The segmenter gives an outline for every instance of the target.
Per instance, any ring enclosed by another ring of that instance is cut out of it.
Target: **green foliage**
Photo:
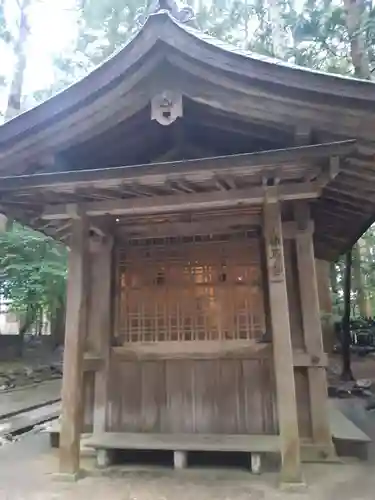
[[[196,11],[196,24],[199,29],[221,39],[261,54],[270,55],[281,54],[288,62],[323,71],[348,75],[354,75],[352,44],[354,37],[363,37],[365,55],[368,56],[370,72],[375,68],[375,10],[372,0],[355,0],[359,6],[358,30],[349,37],[347,25],[348,21],[344,0],[267,0],[186,0]],[[39,103],[85,75],[123,46],[137,30],[147,11],[148,0],[77,0],[77,11],[78,23],[76,40],[70,49],[59,55],[54,59],[55,83],[49,88],[41,90],[34,96]],[[62,297],[65,284],[66,254],[64,250],[47,238],[17,226],[12,231],[0,237],[0,256],[4,269],[3,294],[12,300],[16,309],[26,308],[28,303],[36,301],[52,312],[55,306],[55,297]],[[361,285],[375,314],[375,228],[370,228],[360,241],[359,264],[363,283],[354,285],[353,298],[355,304],[360,294],[358,290]],[[343,295],[344,261],[340,261],[332,267],[331,280],[336,311],[342,311]],[[284,34],[282,51],[276,51],[273,20],[278,16]],[[7,43],[9,36],[4,14],[4,0],[0,0],[0,39]],[[41,255],[46,255],[46,262],[42,263]]]
[[[299,2],[292,0],[275,0],[266,2],[262,0],[208,0],[204,1],[186,0],[194,9],[196,13],[195,25],[201,30],[211,35],[255,52],[267,55],[275,55],[271,10],[273,4],[278,6],[277,14],[281,17],[286,43],[284,56],[287,61],[311,68],[348,75],[353,74],[350,40],[346,24],[346,12],[343,4],[333,0],[306,0]],[[77,38],[71,49],[56,57],[54,63],[56,81],[51,88],[39,91],[35,96],[37,101],[41,101],[82,77],[124,45],[137,30],[147,11],[148,0],[84,0],[77,8],[79,20]],[[361,20],[361,33],[364,37],[371,67],[375,66],[375,10],[371,2],[365,2]]]
[[[0,234],[0,258],[1,280],[0,291],[3,299],[10,302],[12,310],[22,313],[27,313],[30,309],[44,311],[52,317],[65,299],[65,287],[67,271],[67,252],[66,248],[40,233],[16,224],[14,224],[9,230]]]
[[[0,0],[0,40],[1,40],[6,43],[10,43],[11,39],[12,39],[10,31],[6,20],[5,11],[5,0]]]

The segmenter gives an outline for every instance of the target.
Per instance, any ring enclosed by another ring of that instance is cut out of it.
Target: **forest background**
[[[139,28],[150,8],[146,0],[0,0],[0,124],[47,99],[90,72],[112,54],[121,48]],[[196,13],[195,24],[201,30],[247,50],[271,56],[311,69],[371,80],[375,74],[375,6],[370,0],[186,0]],[[51,321],[53,334],[60,339],[63,327],[67,255],[66,248],[41,234],[8,221],[6,230],[0,233],[0,296],[21,318],[20,335],[25,335],[37,322],[46,317]],[[371,227],[352,249],[351,315],[368,317],[375,315],[375,227]],[[331,263],[330,276],[334,320],[338,320],[344,313],[344,282],[347,259],[343,256],[337,263]]]

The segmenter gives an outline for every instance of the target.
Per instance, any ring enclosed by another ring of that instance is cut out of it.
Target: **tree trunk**
[[[346,21],[350,43],[351,58],[353,63],[355,76],[359,78],[371,79],[371,74],[369,64],[369,58],[368,51],[366,47],[365,39],[362,32],[363,28],[362,23],[362,15],[365,9],[364,0],[344,0],[344,5],[346,12]]]
[[[372,316],[371,290],[369,286],[371,279],[371,266],[369,270],[368,263],[372,266],[374,261],[373,254],[373,229],[369,228],[366,234],[366,236],[361,238],[358,242],[360,252],[361,260],[361,275],[365,285],[364,294],[365,312],[365,316],[368,318]]]
[[[64,344],[65,328],[65,303],[61,302],[57,308],[54,314],[51,318],[51,326],[50,324],[51,330],[52,344],[53,350],[60,346]]]
[[[332,302],[332,292],[330,288],[330,263],[326,261],[315,259],[316,267],[316,271],[318,291],[321,318],[324,348],[326,352],[332,352],[335,344],[336,338],[334,326]]]
[[[342,321],[342,332],[341,336],[342,356],[342,372],[341,376],[342,380],[349,381],[354,380],[354,378],[351,369],[351,362],[350,347],[351,343],[350,328],[351,297],[351,283],[352,261],[352,254],[351,250],[345,255],[345,267],[344,290],[344,313]]]
[[[286,36],[285,25],[282,15],[281,8],[281,4],[280,0],[268,0],[269,10],[269,14],[272,27],[272,38],[273,50],[274,56],[281,59],[285,59],[288,45]]]
[[[332,303],[333,313],[337,314],[339,309],[338,304],[339,303],[338,298],[338,276],[336,264],[335,262],[331,262],[329,271],[330,273],[330,280],[332,299]]]
[[[359,314],[359,316],[363,318],[367,316],[366,293],[365,295],[364,285],[361,266],[361,255],[360,246],[358,242],[352,247],[352,253],[353,261],[352,259],[354,288],[356,292],[356,302]]]
[[[29,304],[27,308],[25,316],[19,329],[19,334],[18,355],[21,359],[23,357],[24,349],[24,344],[25,336],[30,330],[37,318],[37,308],[33,305]]]
[[[26,46],[28,37],[30,32],[27,14],[27,10],[30,5],[32,0],[23,0],[20,5],[19,31],[14,46],[14,55],[16,60],[8,98],[7,107],[5,113],[5,121],[6,121],[18,115],[21,111],[21,107],[22,91],[26,66]]]

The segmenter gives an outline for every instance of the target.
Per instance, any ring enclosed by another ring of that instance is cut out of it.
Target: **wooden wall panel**
[[[254,367],[254,363],[248,360],[243,360],[241,364],[243,380],[243,400],[241,401],[243,414],[243,425],[247,434],[259,434],[263,433],[265,425],[264,419],[266,418],[265,398],[262,390],[263,388],[263,380],[256,377],[259,374],[254,373],[258,366]],[[262,373],[262,366],[259,366],[259,372]]]
[[[116,429],[120,429],[122,424],[122,395],[124,388],[122,384],[123,370],[122,364],[118,362],[114,356],[111,356],[110,361],[110,378],[109,383],[108,406],[108,417],[107,421],[108,425],[108,430]]]
[[[95,373],[91,371],[88,371],[83,373],[83,399],[82,397],[83,405],[83,432],[89,433],[92,432],[93,426],[93,419],[94,397],[94,389]]]
[[[202,433],[212,433],[219,432],[220,423],[218,421],[218,410],[216,407],[216,400],[218,369],[219,360],[207,360],[203,361],[191,362],[194,375],[194,408],[195,432]]]
[[[292,343],[294,348],[305,349],[305,345],[303,333],[302,313],[296,256],[295,240],[284,240],[285,250],[286,278],[287,280],[289,309],[291,329]],[[299,431],[301,437],[306,438],[311,437],[310,403],[309,398],[309,388],[306,368],[294,369],[298,417]]]
[[[165,364],[154,361],[148,361],[143,364],[141,372],[141,420],[140,424],[144,432],[156,432],[164,427],[164,416],[166,403],[165,396],[165,391],[162,390],[165,377]]]
[[[216,404],[218,412],[218,421],[220,425],[219,433],[231,433],[233,428],[239,431],[244,427],[244,423],[241,418],[241,406],[244,407],[244,387],[242,384],[241,362],[234,360],[220,360],[218,363],[218,370],[215,395],[217,399]],[[255,368],[259,368],[259,363],[256,363]],[[235,392],[232,388],[236,388]]]
[[[121,424],[127,428],[129,432],[136,432],[142,429],[143,416],[142,409],[142,373],[144,366],[139,363],[133,362],[129,362],[121,365],[121,377],[118,381],[120,390],[119,392],[121,409]]]
[[[137,361],[126,361],[112,358],[109,424],[111,431],[126,432],[199,433],[240,434],[249,434],[276,433],[277,427],[274,408],[275,404],[273,377],[269,363],[258,359],[228,359]]]
[[[310,438],[312,435],[312,431],[310,411],[309,385],[308,381],[307,368],[298,368],[294,370],[295,376],[295,382],[297,403],[298,419],[299,433],[301,438]]]
[[[260,366],[261,371],[259,376],[262,383],[262,387],[261,391],[262,397],[263,419],[263,432],[267,434],[277,433],[279,432],[278,421],[275,392],[275,375],[272,360],[262,360]]]
[[[293,348],[304,348],[304,344],[302,324],[302,319],[300,297],[296,261],[295,248],[295,244],[293,240],[284,240],[284,246],[285,264],[287,285],[290,322],[292,341]]]
[[[166,405],[164,419],[164,427],[165,431],[174,433],[185,432],[189,433],[194,431],[194,403],[193,396],[192,371],[191,362],[187,360],[169,360],[159,362],[165,364],[165,379],[162,383],[160,390],[166,394]]]

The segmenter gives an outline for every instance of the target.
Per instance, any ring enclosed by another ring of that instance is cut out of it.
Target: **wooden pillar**
[[[293,362],[293,358],[286,279],[283,244],[283,239],[280,206],[277,196],[277,187],[267,188],[266,201],[264,207],[264,230],[266,247],[270,305],[272,329],[273,348],[279,428],[281,443],[281,456],[282,460],[281,479],[282,483],[301,483],[302,479],[300,457],[300,446],[296,397]]]
[[[329,419],[326,374],[325,368],[319,362],[324,354],[322,336],[322,332],[315,260],[313,238],[313,223],[310,218],[308,205],[304,203],[296,205],[295,216],[297,222],[296,247],[300,293],[301,297],[302,319],[305,348],[312,360],[316,360],[318,366],[307,367],[308,373],[311,421],[313,442],[322,446],[322,458],[333,455],[334,451],[330,429]]]
[[[108,399],[109,365],[111,330],[111,284],[112,262],[112,246],[113,242],[111,236],[106,236],[99,239],[93,243],[92,252],[92,258],[90,314],[90,332],[92,336],[92,344],[96,355],[101,358],[100,368],[96,371],[95,378],[94,401],[93,428],[94,434],[106,432],[107,423],[107,405]]]
[[[81,215],[72,220],[72,231],[69,255],[69,265],[68,272],[66,322],[64,357],[63,366],[62,397],[62,405],[60,439],[60,473],[64,474],[77,475],[79,471],[80,440],[82,420],[82,403],[83,357],[84,344],[87,322],[87,269],[88,227],[86,215]]]

